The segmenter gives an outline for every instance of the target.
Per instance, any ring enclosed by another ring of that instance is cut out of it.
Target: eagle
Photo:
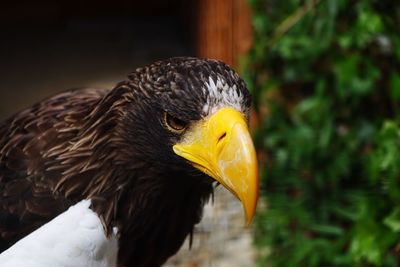
[[[112,89],[83,88],[66,91],[43,100],[15,114],[0,124],[0,253],[11,247],[18,241],[35,231],[58,217],[69,218],[65,213],[78,208],[88,210],[98,217],[106,238],[117,241],[116,266],[160,266],[179,249],[187,236],[191,237],[195,226],[201,220],[203,205],[212,197],[214,186],[221,184],[242,202],[246,224],[250,223],[254,215],[258,197],[258,170],[256,154],[248,127],[251,99],[250,94],[244,82],[234,70],[221,61],[188,57],[177,57],[156,62],[137,69]]]

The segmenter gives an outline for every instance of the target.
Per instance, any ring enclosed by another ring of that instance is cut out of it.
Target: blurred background
[[[221,59],[236,68],[245,80],[253,95],[253,107],[251,125],[260,163],[261,191],[257,217],[251,228],[244,228],[240,203],[222,189],[218,189],[214,205],[206,205],[204,219],[197,229],[192,250],[185,244],[179,253],[168,262],[165,266],[304,266],[309,267],[318,266],[400,266],[400,3],[387,0],[360,0],[356,1],[334,0],[201,0],[93,1],[38,1],[19,0],[3,5],[0,11],[0,118],[4,118],[44,97],[69,88],[89,86],[111,88],[137,67],[163,58],[186,55]]]
[[[2,118],[50,94],[70,88],[85,86],[102,87],[112,87],[138,67],[162,59],[181,55],[220,58],[233,66],[239,56],[250,48],[251,26],[249,11],[242,0],[201,1],[197,0],[173,0],[169,1],[157,0],[117,0],[112,3],[103,0],[61,1],[40,0],[36,1],[18,0],[2,5],[0,12],[0,69],[1,73],[0,86],[0,117]]]

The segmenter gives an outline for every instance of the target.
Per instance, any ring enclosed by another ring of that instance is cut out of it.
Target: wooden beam
[[[236,65],[240,56],[246,53],[251,46],[252,42],[252,32],[250,11],[244,0],[197,0],[197,9],[198,11],[196,25],[196,43],[198,57],[213,58],[222,60],[230,65]]]

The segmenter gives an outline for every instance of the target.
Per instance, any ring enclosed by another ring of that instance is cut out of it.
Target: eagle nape
[[[246,224],[250,223],[254,215],[258,197],[258,171],[256,154],[248,127],[251,102],[251,96],[244,82],[234,70],[221,61],[188,57],[177,57],[156,62],[137,69],[112,89],[87,88],[62,92],[41,101],[13,115],[8,119],[0,123],[0,252],[9,251],[0,255],[0,266],[12,255],[19,255],[28,262],[50,260],[37,255],[53,255],[56,260],[69,258],[68,249],[54,251],[58,244],[77,244],[82,246],[84,261],[98,267],[97,261],[110,263],[107,267],[160,266],[181,247],[186,237],[192,234],[195,225],[199,223],[204,205],[212,195],[215,182],[221,184],[243,203]],[[91,233],[97,237],[92,239],[85,235],[88,224],[82,225],[76,213],[85,218],[99,217],[92,221],[96,229],[103,229]],[[56,226],[61,236],[50,235],[51,242],[43,234],[53,231]],[[116,248],[111,254],[101,250],[103,246]],[[42,252],[34,254],[28,249],[32,244]],[[76,224],[76,227],[59,227],[64,222]],[[47,263],[43,266],[65,266],[61,263]],[[100,254],[93,255],[92,247],[97,247]],[[64,240],[73,236],[82,240]],[[74,234],[59,229],[70,229]],[[106,242],[118,242],[118,246]]]

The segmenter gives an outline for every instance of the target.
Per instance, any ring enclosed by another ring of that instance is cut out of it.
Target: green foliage
[[[290,0],[284,1],[250,0],[254,13],[255,43],[245,62],[245,78],[254,96],[255,110],[259,123],[255,136],[255,142],[263,162],[261,172],[261,193],[265,208],[257,216],[255,240],[262,252],[259,261],[259,266],[400,266],[400,36],[400,3],[387,0],[362,0],[356,1],[334,0]]]

